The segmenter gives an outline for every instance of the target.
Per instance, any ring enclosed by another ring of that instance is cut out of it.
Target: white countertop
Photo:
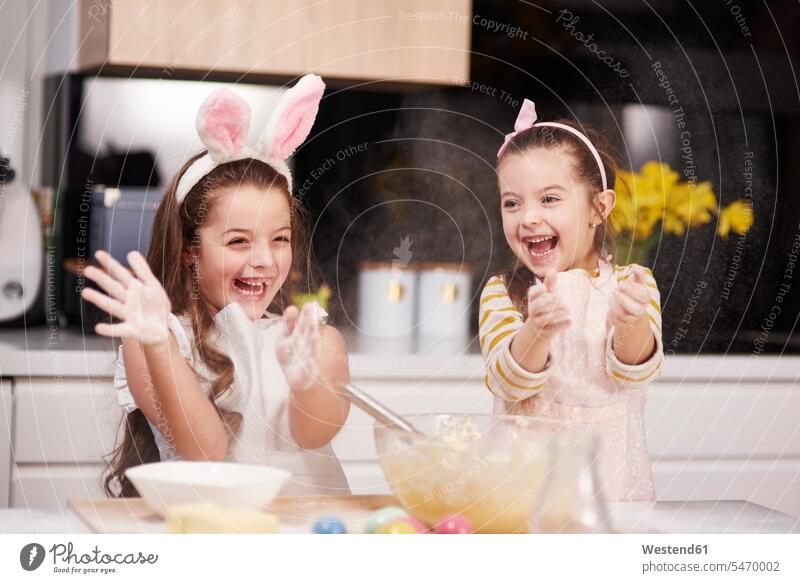
[[[773,534],[800,533],[800,519],[745,501],[694,501],[690,502],[618,502],[609,504],[610,520],[617,532],[651,534],[655,533],[670,534],[688,533],[699,534],[745,533],[750,534]],[[0,533],[9,534],[35,533],[39,534],[68,533],[72,534],[91,533],[89,529],[72,510],[63,511],[16,509],[0,509]]]
[[[113,366],[115,341],[97,336],[84,335],[72,330],[58,330],[51,333],[45,326],[31,329],[0,330],[0,377],[84,377],[113,376]],[[800,356],[698,355],[667,356],[660,381],[775,381],[800,382]],[[350,355],[351,374],[356,379],[408,379],[435,378],[439,380],[482,380],[484,375],[483,361],[474,341],[468,350],[460,353],[396,354],[389,355],[356,353]]]
[[[645,502],[623,502],[609,503],[610,521],[619,532],[630,533],[665,533],[730,534],[734,533],[751,534],[777,534],[800,533],[800,519],[747,501],[735,500],[731,501],[667,501]]]
[[[116,340],[92,335],[84,335],[74,330],[59,330],[52,332],[45,328],[0,330],[0,377],[84,377],[113,376],[116,351],[119,345]],[[484,374],[482,358],[477,348],[473,347],[459,353],[411,354],[407,353],[385,354],[350,353],[350,366],[352,377],[361,379],[378,378],[402,379],[434,377],[438,379],[482,379]]]

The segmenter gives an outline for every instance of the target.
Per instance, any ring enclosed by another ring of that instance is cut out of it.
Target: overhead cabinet
[[[329,0],[271,0],[267,1],[177,0],[154,2],[147,0],[82,0],[80,21],[79,56],[80,68],[85,71],[138,72],[159,73],[166,78],[186,71],[213,77],[216,73],[294,78],[308,71],[330,78],[447,85],[462,84],[468,79],[472,9],[471,0]]]

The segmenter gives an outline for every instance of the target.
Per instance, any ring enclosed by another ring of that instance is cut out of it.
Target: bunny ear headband
[[[555,122],[542,122],[536,123],[537,118],[534,103],[525,98],[515,123],[515,131],[506,135],[503,145],[499,149],[497,156],[500,157],[510,141],[516,134],[532,127],[553,127],[565,130],[579,138],[588,148],[593,155],[599,167],[603,190],[607,190],[607,182],[605,170],[600,156],[597,150],[590,140],[584,134],[572,127],[567,125]]]
[[[199,109],[196,120],[196,126],[199,137],[208,150],[206,154],[194,161],[181,177],[176,190],[177,201],[180,205],[193,187],[218,165],[234,161],[251,158],[267,163],[287,179],[290,193],[292,188],[292,177],[286,161],[306,139],[314,122],[325,87],[321,77],[308,73],[284,94],[272,115],[263,134],[254,148],[244,144],[250,128],[251,109],[240,96],[225,88],[216,90],[208,96]]]

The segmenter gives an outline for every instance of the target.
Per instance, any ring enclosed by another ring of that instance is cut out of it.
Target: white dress
[[[231,444],[225,460],[233,462],[268,465],[292,471],[292,475],[281,495],[341,495],[351,493],[341,466],[330,444],[315,450],[303,449],[297,445],[291,435],[288,422],[289,388],[275,355],[275,348],[283,329],[281,317],[275,316],[255,321],[249,319],[239,304],[231,303],[217,313],[214,318],[217,334],[213,340],[215,347],[230,357],[234,366],[234,380],[231,387],[217,402],[221,409],[242,413],[243,421],[239,434]],[[170,314],[168,325],[176,340],[180,351],[197,373],[201,388],[209,395],[212,387],[206,379],[214,377],[203,364],[193,347],[193,331],[188,317]],[[114,381],[119,403],[126,413],[138,408],[128,388],[122,350],[120,345],[116,366]],[[162,461],[181,459],[174,447],[148,419]]]

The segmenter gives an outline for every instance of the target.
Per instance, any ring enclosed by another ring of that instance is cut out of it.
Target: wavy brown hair
[[[496,169],[499,170],[503,162],[511,156],[523,154],[529,150],[538,148],[560,150],[568,156],[569,162],[576,178],[586,186],[589,193],[589,203],[595,211],[601,214],[596,202],[596,194],[603,190],[602,181],[597,163],[592,153],[585,143],[569,131],[560,128],[548,126],[533,126],[514,135],[497,160]],[[513,303],[527,318],[527,289],[536,283],[534,274],[517,259],[513,265],[501,274],[504,280]],[[608,189],[614,189],[618,165],[605,139],[596,131],[579,125],[571,120],[560,119],[556,122],[567,125],[583,133],[597,149],[604,167]],[[601,257],[609,253],[616,255],[617,234],[608,219],[596,227],[593,247]]]
[[[302,279],[310,263],[308,248],[305,210],[290,194],[286,178],[269,165],[259,160],[245,159],[219,165],[192,188],[182,203],[178,203],[176,197],[177,184],[190,165],[206,153],[202,152],[186,162],[167,188],[155,216],[147,258],[149,266],[166,291],[174,314],[189,317],[194,335],[194,347],[203,363],[212,374],[210,399],[215,406],[220,397],[230,390],[234,377],[234,367],[229,357],[215,348],[209,340],[214,330],[214,309],[195,281],[194,268],[186,267],[183,258],[186,250],[196,257],[199,252],[199,229],[212,211],[223,190],[245,185],[263,189],[278,188],[285,192],[290,204],[292,264],[290,273],[269,307],[269,311],[280,313],[291,303],[291,284]],[[153,433],[143,412],[137,408],[125,416],[123,440],[109,456],[108,467],[103,483],[106,494],[111,497],[139,495],[124,473],[129,467],[161,460]],[[241,414],[217,408],[229,434],[237,434],[241,423]]]

